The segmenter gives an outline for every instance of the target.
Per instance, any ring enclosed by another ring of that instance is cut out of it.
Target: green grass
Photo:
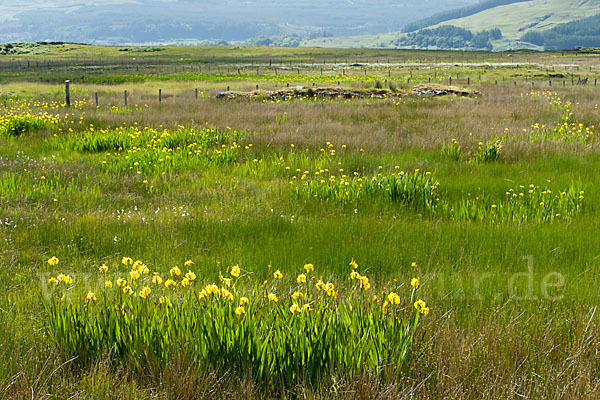
[[[153,82],[130,82],[130,86],[72,85],[77,103],[68,110],[61,105],[61,86],[39,83],[33,72],[29,83],[3,83],[8,108],[0,108],[3,121],[30,115],[33,122],[17,134],[0,135],[0,333],[0,397],[179,398],[261,398],[284,397],[331,398],[509,398],[515,391],[531,398],[596,398],[598,323],[594,308],[598,300],[598,173],[600,166],[595,140],[567,140],[565,131],[531,140],[536,122],[541,130],[567,125],[595,133],[600,121],[595,87],[557,87],[557,94],[532,93],[530,84],[512,84],[516,68],[496,66],[473,86],[482,93],[477,99],[405,97],[391,100],[296,100],[277,102],[216,100],[212,78],[194,83],[207,95],[196,101],[188,81],[171,80],[168,93],[179,93],[157,105]],[[117,262],[124,256],[142,260],[166,280],[173,265],[198,275],[191,287],[153,287],[150,274],[131,284],[137,296],[125,296],[115,279],[129,277],[130,267]],[[234,302],[222,298],[201,302],[198,296],[210,283],[227,286],[218,276],[237,263],[246,274],[230,289]],[[315,265],[306,287],[313,310],[310,318],[290,313],[298,273],[307,262]],[[414,321],[411,279],[420,277],[419,298],[426,300],[430,315],[421,316],[405,356],[401,358],[407,324]],[[457,73],[458,67],[439,66],[434,70],[412,71],[414,81]],[[353,258],[372,287],[365,292],[349,276]],[[250,75],[235,83],[242,91],[269,84]],[[316,281],[332,282],[338,295],[335,301],[315,288]],[[69,273],[74,285],[54,287],[47,278]],[[98,267],[107,262],[113,287],[105,291]],[[394,310],[382,307],[391,291],[403,299]],[[243,295],[251,299],[242,322],[235,312]],[[527,76],[547,74],[548,67],[532,67]],[[138,295],[145,285],[153,290],[145,303]],[[88,96],[99,91],[101,104],[97,109]],[[122,105],[124,88],[131,95],[128,111]],[[89,290],[98,298],[90,305],[84,301]],[[267,302],[270,291],[278,295],[278,304]],[[273,280],[273,271],[281,270],[284,281]],[[170,309],[159,302],[162,295],[169,297]],[[58,266],[46,263],[52,255],[60,259]],[[320,336],[301,334],[315,328]],[[366,76],[382,77],[384,69]],[[187,258],[195,262],[184,269]]]

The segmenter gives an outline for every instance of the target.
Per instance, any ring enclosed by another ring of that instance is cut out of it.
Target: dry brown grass
[[[132,111],[125,115],[110,114],[107,105],[100,107],[98,117],[92,112],[85,117],[89,120],[107,126],[124,123],[170,127],[207,124],[251,131],[254,135],[246,140],[260,146],[286,148],[293,144],[302,148],[321,148],[328,140],[337,146],[344,144],[356,149],[363,148],[369,152],[394,152],[407,149],[438,150],[442,144],[454,138],[467,149],[476,147],[478,142],[492,139],[508,130],[510,136],[517,136],[537,122],[551,127],[558,122],[558,113],[542,99],[523,98],[531,89],[525,86],[501,86],[487,85],[480,88],[482,94],[477,98],[426,98],[406,97],[402,104],[394,105],[389,101],[360,100],[349,102],[341,100],[309,102],[295,101],[275,104],[252,101],[205,99],[193,99],[193,88],[176,95],[163,93],[163,104],[158,105],[155,98],[132,91],[128,97]],[[579,100],[574,106],[576,120],[595,126],[600,126],[600,113],[595,108],[595,87],[575,87],[556,90],[563,99]],[[507,142],[503,157],[512,162],[528,156],[548,152],[581,152],[586,150],[584,146],[577,144],[554,143],[532,144],[518,140]],[[121,93],[103,93],[103,103],[123,106]],[[150,112],[135,112],[133,104],[149,104]],[[287,122],[282,122],[283,114],[287,114]]]

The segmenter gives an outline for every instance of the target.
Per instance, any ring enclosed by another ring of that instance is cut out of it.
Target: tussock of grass
[[[208,127],[197,129],[180,126],[176,130],[145,128],[134,126],[97,131],[92,127],[80,134],[63,136],[52,140],[54,146],[61,149],[67,149],[85,153],[104,153],[104,157],[101,161],[102,166],[109,171],[117,172],[130,170],[138,173],[151,174],[159,172],[165,173],[180,170],[222,164],[229,164],[237,161],[240,148],[238,141],[247,134],[230,129],[220,130],[214,127]]]
[[[298,198],[308,200],[313,199],[338,201],[344,204],[352,204],[378,197],[388,199],[393,202],[408,204],[418,210],[434,210],[439,199],[437,194],[438,182],[432,177],[430,172],[421,172],[417,170],[411,173],[406,173],[402,171],[386,175],[380,173],[372,177],[361,177],[357,174],[348,176],[343,173],[339,176],[333,175],[306,179],[304,175],[298,180],[290,182],[293,194]]]
[[[501,142],[496,140],[496,141],[479,142],[478,147],[473,153],[470,160],[473,162],[487,162],[496,161],[499,157],[502,146]]]
[[[446,204],[441,208],[449,215],[454,218],[478,221],[504,221],[520,223],[539,223],[561,221],[570,221],[579,215],[583,204],[584,192],[579,185],[572,185],[566,190],[556,193],[547,188],[543,189],[536,185],[532,184],[526,187],[522,186],[507,190],[505,199],[493,199],[483,193],[475,194],[469,194],[456,204]]]
[[[446,157],[453,160],[458,161],[462,160],[462,148],[454,138],[448,145],[444,142],[441,149],[441,153],[442,157]]]
[[[317,278],[312,264],[305,264],[303,272],[293,279],[285,279],[278,269],[271,279],[262,283],[249,281],[249,273],[236,265],[229,268],[224,277],[219,271],[219,284],[211,283],[201,287],[192,271],[183,274],[179,267],[173,267],[164,279],[156,272],[151,274],[147,266],[140,261],[123,258],[124,265],[133,264],[126,279],[108,273],[108,266],[99,267],[105,286],[96,293],[90,291],[80,299],[66,298],[74,281],[69,275],[61,274],[48,280],[56,291],[47,304],[48,332],[67,357],[78,357],[77,364],[85,366],[98,361],[105,355],[118,362],[122,362],[140,373],[149,369],[160,374],[168,360],[179,358],[192,360],[201,367],[221,371],[233,370],[242,375],[247,373],[267,389],[286,390],[298,384],[317,385],[328,374],[339,371],[351,378],[362,372],[375,376],[397,372],[409,354],[421,314],[429,314],[429,309],[421,299],[417,300],[418,278],[413,280],[411,293],[401,297],[390,289],[373,295],[368,278],[351,268],[350,278],[355,284],[343,289]],[[57,265],[59,260],[54,256],[47,261],[51,265]],[[184,264],[193,269],[191,260]],[[352,260],[351,265],[357,269],[357,264]]]
[[[52,116],[46,113],[38,115],[26,113],[27,114],[14,114],[10,112],[0,116],[0,135],[9,136],[21,136],[33,132],[54,127],[58,124],[59,120],[58,116]]]

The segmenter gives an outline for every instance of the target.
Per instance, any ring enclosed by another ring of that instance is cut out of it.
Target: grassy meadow
[[[597,312],[600,256],[598,200],[600,114],[593,56],[556,53],[469,53],[257,48],[166,48],[161,52],[136,53],[142,64],[117,49],[75,46],[0,61],[0,323],[0,398],[66,399],[329,398],[369,399],[598,398],[600,317]],[[384,88],[391,94],[382,98],[216,99],[218,91],[278,90],[287,87]],[[473,96],[425,96],[411,92],[416,84],[441,88],[451,85],[477,91]],[[71,107],[64,105],[64,82],[71,79]]]

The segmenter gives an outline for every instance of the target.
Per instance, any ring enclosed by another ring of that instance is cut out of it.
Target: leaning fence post
[[[70,80],[66,80],[65,83],[65,103],[67,107],[69,107],[71,106],[70,87]]]

